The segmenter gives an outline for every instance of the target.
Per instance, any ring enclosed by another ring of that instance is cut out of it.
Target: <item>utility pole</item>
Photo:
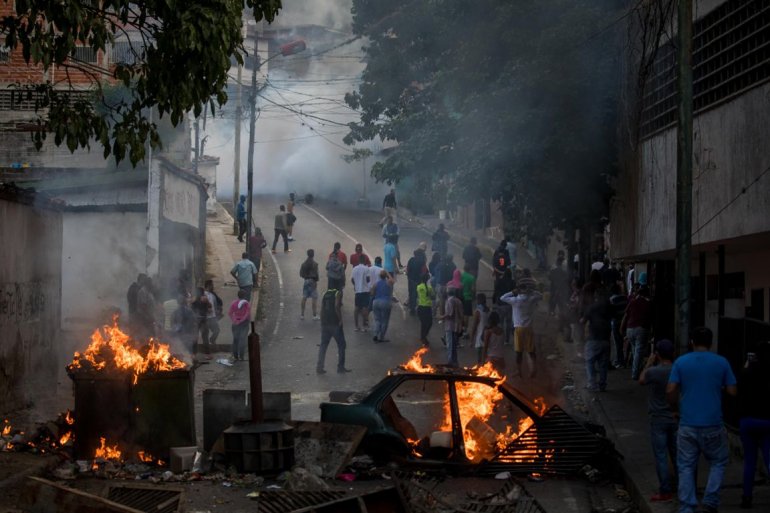
[[[252,217],[253,179],[254,157],[256,114],[257,88],[257,75],[260,65],[260,60],[258,52],[258,38],[255,34],[254,53],[254,59],[251,84],[250,107],[250,117],[249,136],[247,170],[247,214],[246,253],[250,252],[250,242],[252,230]]]
[[[693,148],[693,83],[692,60],[692,0],[678,0],[678,78],[677,82],[678,94],[677,166],[676,241],[677,248],[676,267],[676,302],[677,306],[676,319],[677,339],[681,354],[687,351],[690,338],[691,261]]]
[[[232,203],[233,205],[233,213],[235,213],[239,202],[240,190],[240,158],[241,136],[242,110],[242,66],[239,62],[237,69],[236,90],[235,132],[234,155],[234,174]],[[234,218],[233,234],[237,235],[239,231],[238,220]]]
[[[196,118],[194,126],[195,136],[194,155],[193,170],[196,175],[198,174],[198,164],[200,156],[200,131],[199,118]]]

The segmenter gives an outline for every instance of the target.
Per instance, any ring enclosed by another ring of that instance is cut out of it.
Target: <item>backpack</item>
[[[324,294],[322,299],[320,316],[322,325],[335,325],[339,323],[339,319],[337,316],[336,303],[336,299],[338,292],[336,289],[329,289]]]
[[[328,277],[335,279],[344,279],[344,267],[342,263],[337,259],[331,258],[327,263],[326,268]]]

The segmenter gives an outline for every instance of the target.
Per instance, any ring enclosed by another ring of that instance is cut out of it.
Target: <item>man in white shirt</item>
[[[528,287],[521,290],[515,290],[505,294],[499,298],[501,302],[512,305],[512,317],[514,329],[514,349],[516,353],[517,375],[522,376],[522,369],[523,353],[528,351],[531,361],[531,366],[530,377],[536,376],[536,355],[532,322],[538,301],[543,297],[541,293]]]
[[[371,280],[370,268],[364,263],[364,259],[359,259],[358,264],[352,269],[351,280],[355,293],[354,306],[354,322],[355,326],[354,331],[359,331],[368,332],[368,319],[371,287],[373,283]],[[360,329],[359,327],[359,315],[363,321]]]

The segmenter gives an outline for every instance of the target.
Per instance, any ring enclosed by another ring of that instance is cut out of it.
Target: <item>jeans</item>
[[[279,236],[283,238],[284,252],[288,251],[289,246],[288,245],[287,233],[285,229],[281,229],[275,228],[274,231],[274,240],[272,246],[272,251],[275,251],[278,242]]]
[[[445,338],[447,354],[447,365],[457,367],[458,363],[457,346],[458,334],[452,331],[445,331]]]
[[[627,333],[630,343],[630,350],[633,356],[631,377],[634,381],[638,380],[643,367],[645,358],[649,355],[649,348],[648,339],[649,333],[646,328],[638,327],[633,328],[628,328]]]
[[[346,341],[344,335],[343,327],[339,324],[334,326],[322,326],[321,343],[319,349],[317,365],[317,371],[322,371],[324,367],[326,352],[331,339],[334,338],[338,349],[338,359],[337,370],[340,371],[345,368],[345,359]]]
[[[620,325],[621,321],[618,319],[612,319],[611,323],[612,329],[612,338],[614,343],[615,355],[613,362],[616,366],[624,366],[626,362],[626,356],[624,352],[624,342],[623,337],[620,331]]]
[[[744,452],[743,487],[743,493],[744,497],[752,497],[754,481],[757,463],[757,449],[761,452],[765,467],[766,472],[770,472],[770,420],[747,417],[740,420],[740,434]]]
[[[239,227],[238,240],[242,242],[243,235],[246,233],[247,229],[247,221],[244,217],[244,219],[239,219],[238,222]]]
[[[375,299],[373,302],[374,322],[374,336],[379,340],[383,340],[387,331],[391,312],[392,304],[390,297],[382,299]]]
[[[217,319],[207,317],[199,320],[199,328],[204,349],[208,355],[211,351],[211,345],[214,345],[219,334],[220,330]]]
[[[719,493],[728,459],[728,446],[726,429],[721,425],[701,427],[687,426],[680,425],[677,438],[677,462],[679,478],[678,497],[680,505],[679,513],[691,513],[695,511],[698,505],[696,494],[696,472],[700,454],[703,454],[710,467],[702,504],[717,509],[720,501]]]
[[[234,358],[237,360],[243,360],[245,356],[246,350],[249,326],[248,320],[240,324],[232,324],[233,346],[232,353]]]
[[[416,310],[417,298],[417,293],[416,289],[419,281],[408,278],[408,309],[410,314],[414,314]]]
[[[432,326],[433,321],[432,316],[432,308],[428,306],[417,306],[417,314],[420,321],[420,340],[423,344],[427,344],[427,336]]]
[[[599,390],[605,390],[607,381],[607,368],[609,356],[609,341],[603,340],[587,340],[584,351],[588,389],[596,389],[597,385],[597,377],[596,368],[598,365],[599,377],[598,386]]]
[[[668,494],[673,493],[673,477],[669,468],[669,458],[675,470],[676,468],[677,447],[676,442],[678,424],[674,422],[661,422],[651,421],[650,428],[652,447],[655,460],[656,471],[659,482],[659,492],[662,494]]]

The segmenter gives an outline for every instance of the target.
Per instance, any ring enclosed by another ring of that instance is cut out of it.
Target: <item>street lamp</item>
[[[252,73],[250,105],[250,125],[249,136],[247,178],[247,236],[246,251],[250,254],[250,249],[252,230],[252,219],[253,179],[256,113],[257,85],[257,73],[261,66],[273,59],[279,56],[290,56],[301,52],[306,49],[306,44],[304,40],[296,40],[280,46],[279,51],[260,62],[257,45],[258,43],[255,37],[254,58],[254,68]],[[238,154],[235,158],[240,158]]]

